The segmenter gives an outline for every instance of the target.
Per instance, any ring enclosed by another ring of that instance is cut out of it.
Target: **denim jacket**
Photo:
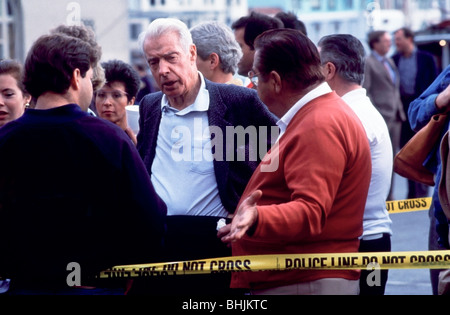
[[[438,94],[445,90],[450,83],[450,64],[441,73],[431,85],[415,100],[409,105],[408,116],[411,127],[414,131],[418,131],[428,123],[433,115],[441,113],[435,104]],[[444,214],[439,201],[438,192],[438,183],[440,182],[441,172],[440,143],[437,143],[435,147],[426,160],[425,165],[427,167],[435,173],[435,188],[433,192],[433,200],[434,212],[436,220],[436,227],[439,239],[438,240],[439,244],[446,248],[450,248],[448,238],[449,222]],[[449,120],[447,117],[447,123],[441,135],[441,140],[445,133],[449,128]]]

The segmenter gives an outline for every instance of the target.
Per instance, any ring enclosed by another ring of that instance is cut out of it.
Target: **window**
[[[328,0],[328,9],[332,11],[335,11],[337,9],[337,5],[336,0]]]
[[[17,18],[16,20],[14,16],[18,14],[18,1],[0,0],[0,58],[18,58],[17,44],[18,44],[17,23],[21,23]]]
[[[321,8],[321,0],[312,0],[310,1],[311,5],[311,7],[310,5],[311,10],[315,11],[319,11]]]
[[[334,21],[333,23],[332,21],[333,29],[334,33],[340,33],[341,29],[341,22],[339,21]]]
[[[140,0],[130,0],[129,2],[129,6],[130,10],[132,10],[137,11],[141,9],[140,4]]]
[[[301,4],[302,6],[301,0],[292,0],[292,8],[294,12],[300,11],[301,9]]]
[[[143,29],[141,24],[131,24],[130,27],[130,38],[133,40],[137,40]]]
[[[344,0],[344,9],[349,10],[347,9],[352,9],[354,4],[353,5],[353,0]]]

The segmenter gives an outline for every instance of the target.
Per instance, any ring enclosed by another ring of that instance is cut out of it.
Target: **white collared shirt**
[[[288,111],[277,123],[277,124],[280,129],[280,134],[278,138],[279,139],[281,138],[290,122],[298,111],[309,102],[318,97],[328,93],[333,92],[328,84],[329,83],[324,82],[314,89],[309,92],[304,96],[295,104]]]
[[[209,122],[207,113],[210,100],[208,91],[206,87],[204,77],[199,73],[201,80],[201,87],[194,103],[180,111],[171,107],[165,94],[161,101],[162,111],[161,122],[159,128],[155,157],[152,166],[152,174],[151,179],[156,191],[166,204],[168,209],[168,215],[218,216],[225,218],[228,214],[223,205],[220,198],[214,170],[213,159],[211,147],[211,135],[209,131]]]
[[[365,130],[370,145],[372,164],[372,176],[365,208],[363,224],[363,236],[366,237],[384,233],[388,233],[392,235],[392,222],[386,209],[386,199],[389,193],[391,181],[393,162],[393,156],[392,145],[388,129],[384,119],[376,108],[372,104],[364,88],[360,88],[349,92],[341,97],[353,110],[357,115],[361,122]]]

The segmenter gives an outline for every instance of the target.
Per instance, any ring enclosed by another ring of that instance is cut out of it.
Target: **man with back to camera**
[[[0,274],[11,278],[11,289],[9,294],[124,294],[125,283],[110,283],[105,279],[95,279],[98,272],[117,265],[143,263],[155,260],[160,254],[165,225],[166,205],[157,195],[137,151],[122,129],[111,123],[88,115],[87,111],[93,97],[93,69],[100,60],[101,52],[85,41],[64,34],[42,35],[33,45],[26,59],[24,84],[28,92],[37,100],[35,109],[30,109],[20,119],[0,130],[0,163],[7,167],[0,173],[0,220],[3,226],[0,241]],[[80,266],[80,279],[68,283],[68,267],[73,262]]]
[[[360,119],[365,129],[370,146],[372,161],[372,175],[363,218],[363,234],[360,241],[359,252],[389,252],[391,248],[392,223],[386,208],[386,201],[389,191],[391,181],[393,160],[392,144],[387,126],[383,118],[367,97],[366,92],[361,86],[364,76],[365,52],[363,45],[356,37],[348,34],[328,35],[320,39],[318,44],[326,80],[332,89],[353,109]],[[372,271],[362,270],[360,280],[360,295],[383,295],[388,277],[388,270],[381,270],[381,285],[369,286],[366,279]]]
[[[224,227],[218,232],[225,243],[231,243],[234,256],[243,256],[273,254],[337,253],[357,252],[362,231],[363,214],[371,176],[371,164],[370,149],[364,129],[358,117],[326,83],[319,54],[315,45],[297,29],[267,30],[255,40],[256,51],[253,71],[259,76],[257,88],[260,98],[277,117],[281,117],[277,124],[281,131],[280,137],[255,171],[243,194],[231,224]],[[359,270],[283,270],[256,272],[236,272],[232,274],[232,288],[249,288],[252,294],[357,294],[359,290]],[[279,159],[279,167],[271,173],[263,172],[261,167],[266,160]]]

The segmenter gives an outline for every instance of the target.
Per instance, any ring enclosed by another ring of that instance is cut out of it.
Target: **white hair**
[[[139,39],[139,45],[143,51],[144,49],[144,44],[146,39],[151,38],[156,38],[161,36],[167,33],[172,32],[179,34],[179,41],[182,48],[187,52],[189,51],[190,47],[193,43],[192,37],[190,32],[186,24],[179,20],[174,18],[158,18],[151,22],[146,31],[140,34]]]

